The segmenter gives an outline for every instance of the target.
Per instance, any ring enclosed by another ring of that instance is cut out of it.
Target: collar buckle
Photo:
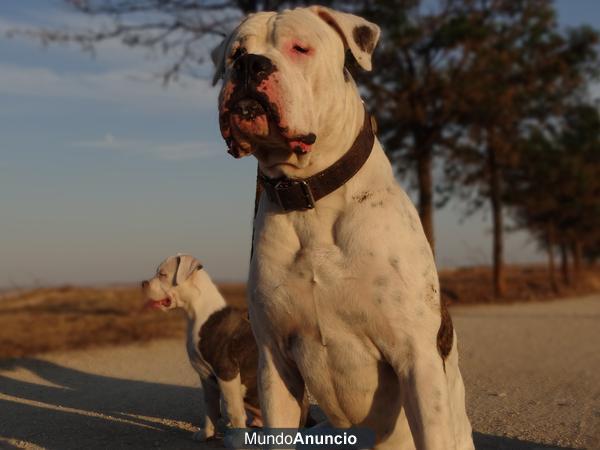
[[[303,210],[314,209],[315,205],[315,200],[309,184],[304,180],[298,180],[283,178],[273,185],[274,184],[266,183],[273,189],[268,189],[272,195],[273,198],[283,210],[288,210],[280,194],[290,189],[294,189],[297,185],[299,187],[303,195],[304,201]]]

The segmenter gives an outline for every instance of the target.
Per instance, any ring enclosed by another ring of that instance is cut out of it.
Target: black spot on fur
[[[441,315],[441,320],[440,327],[437,334],[437,344],[438,350],[444,361],[444,371],[445,369],[445,360],[452,348],[453,342],[453,324],[446,303],[442,298],[440,305]]]
[[[372,29],[365,25],[354,27],[353,34],[353,38],[359,48],[363,51],[368,53],[372,53],[375,44],[374,39],[374,33]]]
[[[373,193],[369,191],[364,191],[352,197],[354,198],[353,199],[359,203],[362,203],[368,199],[373,195]]]

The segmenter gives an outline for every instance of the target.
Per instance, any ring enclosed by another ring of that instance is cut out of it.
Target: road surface
[[[473,424],[477,449],[562,449],[577,448],[600,449],[600,295],[582,298],[540,303],[455,307],[452,312],[459,339],[461,365],[467,391],[467,408]],[[144,344],[42,355],[32,358],[0,362],[0,448],[97,449],[145,449],[150,448],[187,449],[220,448],[217,442],[202,445],[191,441],[191,435],[199,418],[198,378],[188,365],[182,341],[162,340]]]

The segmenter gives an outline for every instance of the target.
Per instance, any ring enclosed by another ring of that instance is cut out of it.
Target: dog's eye
[[[161,278],[163,278],[167,277],[167,274],[163,272],[159,272],[158,276]]]
[[[296,44],[293,46],[293,50],[298,53],[305,54],[309,53],[310,49],[308,47],[302,46],[298,44]]]

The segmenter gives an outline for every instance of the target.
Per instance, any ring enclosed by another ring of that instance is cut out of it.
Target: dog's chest
[[[277,333],[281,335],[293,334],[295,330],[301,330],[305,333],[319,338],[328,329],[355,326],[359,317],[365,318],[372,305],[368,300],[374,297],[373,284],[369,282],[376,265],[359,256],[362,252],[346,247],[326,232],[312,234],[317,237],[309,239],[296,235],[295,240],[308,243],[296,247],[279,245],[274,248],[269,244],[259,249],[263,258],[251,275],[252,281],[257,288],[253,299],[254,305],[282,330]]]
[[[255,252],[250,275],[253,308],[271,323],[275,323],[280,335],[292,334],[295,329],[322,331],[326,328],[334,329],[353,329],[383,325],[401,316],[415,317],[425,305],[414,298],[425,299],[431,308],[437,308],[437,278],[431,253],[420,228],[415,226],[415,212],[405,204],[404,199],[388,195],[365,194],[343,211],[332,207],[291,216],[267,215],[258,221]]]

